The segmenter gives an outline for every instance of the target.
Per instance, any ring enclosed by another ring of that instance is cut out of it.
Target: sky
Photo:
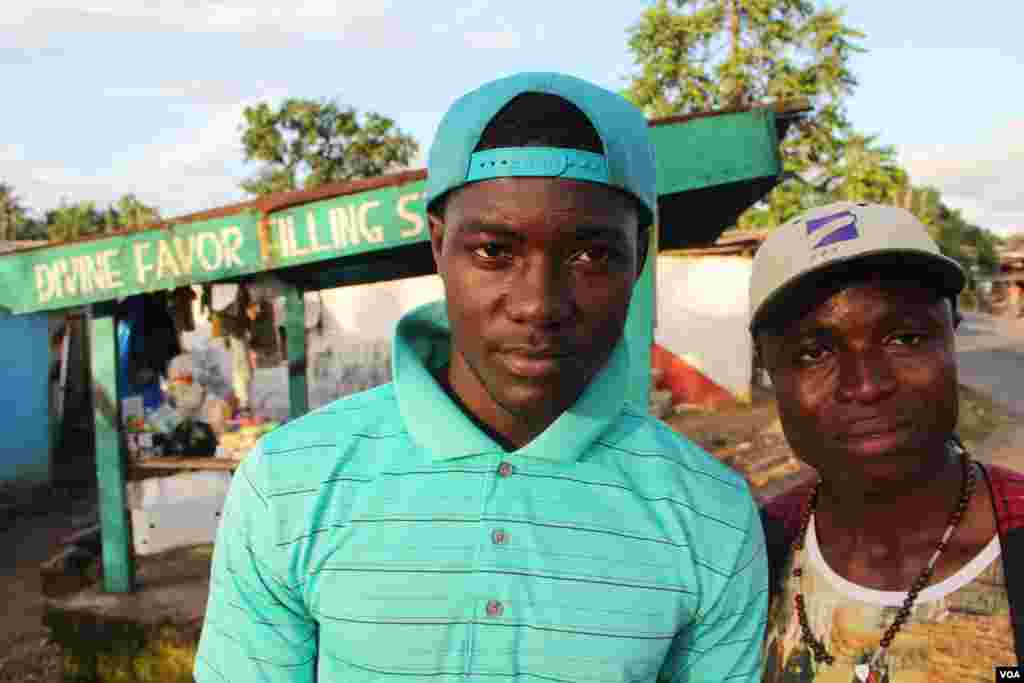
[[[650,3],[639,0],[588,1],[494,0],[294,0],[286,6],[258,0],[177,0],[11,0],[0,4],[0,80],[7,94],[0,109],[0,176],[37,215],[66,201],[96,200],[101,206],[128,192],[172,217],[245,199],[238,183],[256,169],[243,163],[240,139],[243,107],[286,97],[331,98],[360,110],[384,113],[419,141],[422,150],[415,166],[422,166],[438,121],[454,99],[488,80],[524,70],[564,71],[619,91],[636,71],[626,33]],[[929,0],[857,0],[846,5],[847,23],[863,31],[866,51],[851,62],[860,83],[847,103],[853,126],[896,148],[914,183],[938,186],[948,204],[962,210],[968,219],[1003,235],[1024,228],[1024,67],[1024,4],[1016,0],[976,0],[967,4]]]

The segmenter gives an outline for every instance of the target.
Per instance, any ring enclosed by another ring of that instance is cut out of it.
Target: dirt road
[[[1024,319],[1009,320],[966,312],[964,321],[957,335],[957,351],[960,380],[964,384],[989,393],[997,401],[1005,405],[1014,415],[1014,422],[997,432],[978,449],[978,456],[983,459],[1005,465],[1024,472]]]
[[[42,624],[43,605],[40,582],[40,565],[57,551],[59,538],[76,524],[91,517],[94,509],[94,496],[76,500],[69,497],[55,500],[54,509],[46,514],[20,518],[0,536],[0,598],[3,602],[5,618],[0,621],[0,683],[60,683],[60,650],[54,645],[46,642],[46,632]]]

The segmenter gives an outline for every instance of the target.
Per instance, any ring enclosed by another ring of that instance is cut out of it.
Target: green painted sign
[[[415,182],[314,202],[271,214],[268,248],[260,248],[258,212],[251,210],[221,218],[52,247],[0,257],[0,306],[15,314],[78,306],[130,295],[225,279],[258,272],[337,258],[350,254],[391,248],[427,239],[423,181]]]
[[[275,213],[271,219],[276,251],[271,258],[275,267],[304,264],[362,252],[391,248],[414,242],[425,241],[428,237],[427,223],[424,205],[424,180],[404,185],[387,187],[374,191],[314,202]]]
[[[260,241],[260,214],[252,208],[223,217],[75,243],[63,244],[0,256],[0,311],[16,314],[79,306],[149,292],[238,277],[254,273],[335,259],[368,251],[383,250],[428,240],[423,179],[308,203],[271,213],[265,244]],[[750,110],[652,125],[651,134],[657,153],[658,189],[660,197],[682,197],[689,191],[755,179],[774,179],[781,172],[775,114],[767,110]],[[661,210],[660,227],[666,238],[685,230],[701,233],[692,221],[707,207],[676,204],[674,217]],[[745,208],[758,198],[740,192],[729,200]],[[727,214],[730,206],[716,206],[711,208]]]

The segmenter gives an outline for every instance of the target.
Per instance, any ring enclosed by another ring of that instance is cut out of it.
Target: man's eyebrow
[[[784,335],[798,342],[809,340],[824,340],[829,339],[837,335],[840,330],[839,326],[823,323],[813,322],[815,323],[799,324],[790,329],[788,335]]]
[[[893,328],[917,325],[942,325],[941,316],[934,311],[915,308],[897,307],[889,310],[876,317],[870,323],[877,327]],[[842,330],[842,323],[832,316],[796,324],[791,330],[791,335],[799,339],[831,337],[840,334]]]
[[[457,232],[461,236],[476,236],[481,234],[485,234],[498,236],[521,240],[524,239],[523,235],[507,225],[498,223],[474,222],[459,226]]]
[[[500,236],[520,240],[524,239],[524,235],[507,224],[482,222],[473,222],[459,226],[458,233],[462,236],[476,236],[482,234]],[[625,237],[624,231],[614,227],[598,224],[584,224],[576,227],[574,237],[581,240],[597,240],[602,239],[612,241],[623,241]]]
[[[613,241],[623,241],[626,236],[623,230],[609,226],[597,224],[586,224],[577,227],[575,231],[576,238],[581,240],[602,239]]]

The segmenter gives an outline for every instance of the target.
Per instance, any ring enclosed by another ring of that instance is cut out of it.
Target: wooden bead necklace
[[[897,633],[909,617],[919,593],[927,586],[939,558],[946,548],[955,530],[963,519],[976,484],[976,475],[969,454],[957,444],[953,444],[961,458],[963,474],[960,496],[949,523],[928,564],[915,580],[893,622],[884,633],[880,641],[880,647],[874,654],[869,663],[857,665],[854,670],[857,678],[865,683],[876,683],[882,680],[877,666]],[[803,642],[812,650],[815,661],[832,665],[835,659],[827,650],[823,642],[814,636],[811,630],[805,607],[805,600],[799,586],[803,571],[798,565],[792,572],[792,578],[796,583],[795,607],[799,618]],[[803,551],[809,524],[816,507],[821,483],[819,478],[809,497],[801,518],[801,526],[793,544],[794,554]]]

